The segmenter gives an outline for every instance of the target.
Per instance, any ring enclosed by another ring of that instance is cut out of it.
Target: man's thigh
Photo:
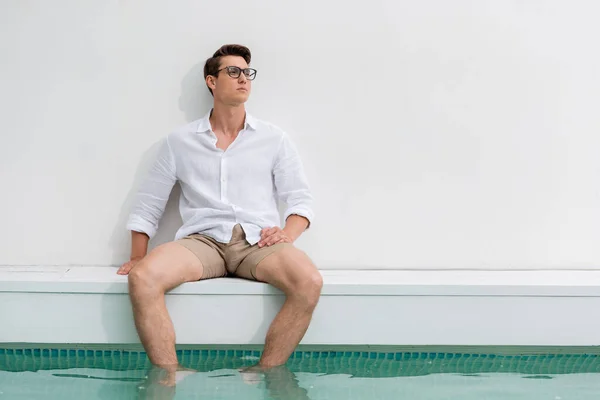
[[[279,243],[271,246],[259,248],[257,244],[250,246],[245,240],[244,243],[237,243],[229,248],[225,257],[229,273],[235,276],[251,280],[256,280],[261,281],[256,274],[257,267],[265,259],[273,255],[282,251],[288,247],[293,247],[293,244],[287,243]]]
[[[148,286],[160,288],[165,291],[169,290],[185,282],[197,280],[202,276],[203,270],[203,266],[199,259],[186,248],[174,242],[170,242],[161,245],[155,248],[140,261],[129,273],[129,283],[137,286],[144,287]]]
[[[224,245],[217,242],[213,239],[204,235],[194,234],[173,242],[184,248],[199,260],[202,267],[202,272],[200,277],[195,280],[223,277],[227,275],[223,250]]]
[[[316,267],[306,253],[292,245],[288,244],[273,252],[259,262],[256,266],[255,271],[256,279],[260,281],[269,283],[283,290],[296,287],[310,281],[317,281],[322,278]]]
[[[130,273],[130,277],[136,282],[159,286],[166,291],[173,289],[183,283],[207,279],[220,272],[219,264],[222,260],[217,252],[209,246],[193,245],[180,240],[163,244],[155,248],[134,267]],[[226,270],[223,264],[222,271]]]

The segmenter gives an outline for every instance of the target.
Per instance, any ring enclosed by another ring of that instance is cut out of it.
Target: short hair
[[[204,74],[205,82],[208,75],[217,76],[220,66],[220,62],[222,57],[227,56],[240,56],[245,60],[248,65],[251,61],[251,54],[250,50],[246,47],[242,45],[234,44],[228,44],[222,46],[215,52],[211,58],[207,59],[204,68]],[[213,94],[212,89],[208,88],[212,96]]]

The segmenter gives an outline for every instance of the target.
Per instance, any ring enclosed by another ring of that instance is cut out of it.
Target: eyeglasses
[[[248,80],[254,80],[256,76],[257,72],[257,70],[256,69],[248,68],[242,69],[236,66],[227,66],[217,71],[217,75],[221,70],[226,70],[228,75],[233,78],[239,78],[242,72]]]

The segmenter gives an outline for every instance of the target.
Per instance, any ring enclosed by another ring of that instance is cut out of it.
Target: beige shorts
[[[256,275],[256,267],[264,258],[289,246],[294,246],[290,243],[279,243],[271,246],[259,248],[258,244],[251,245],[247,242],[245,233],[241,225],[237,224],[233,229],[231,241],[227,244],[219,242],[208,236],[200,234],[193,234],[176,241],[194,253],[202,263],[203,267],[203,274],[201,279],[207,279],[227,276],[230,275],[252,280],[257,280]]]

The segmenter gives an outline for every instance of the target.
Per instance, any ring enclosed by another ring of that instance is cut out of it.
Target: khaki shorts
[[[264,258],[289,246],[294,246],[290,243],[279,243],[271,246],[259,248],[258,244],[251,245],[247,242],[245,233],[241,225],[237,224],[233,229],[231,241],[227,244],[219,242],[208,236],[200,234],[193,234],[176,241],[194,253],[202,263],[203,267],[203,274],[201,279],[207,279],[227,276],[230,275],[252,280],[257,280],[256,275],[256,267]]]

